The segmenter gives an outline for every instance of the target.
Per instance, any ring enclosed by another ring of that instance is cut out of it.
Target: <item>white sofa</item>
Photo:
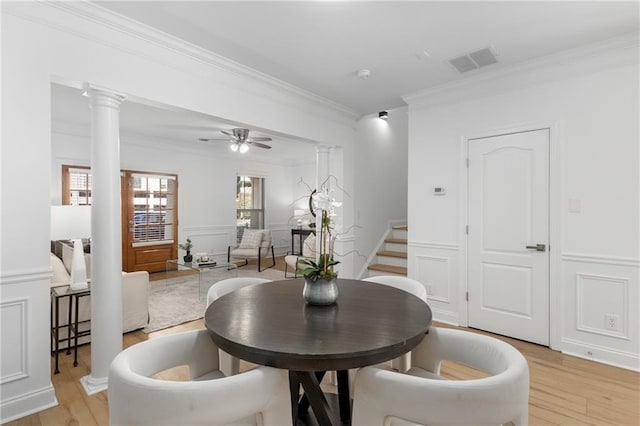
[[[149,290],[149,274],[145,270],[131,273],[122,272],[122,309],[123,333],[143,328],[149,324],[149,310],[148,306]],[[63,244],[61,259],[51,252],[50,261],[52,272],[51,287],[70,285],[70,269],[73,249]],[[91,302],[89,297],[80,298],[79,315],[79,321],[89,320],[91,315]],[[68,322],[68,297],[62,297],[59,303],[59,324],[65,326]],[[85,254],[85,261],[87,265],[87,276],[90,277],[91,254]],[[83,342],[89,341],[85,339]]]

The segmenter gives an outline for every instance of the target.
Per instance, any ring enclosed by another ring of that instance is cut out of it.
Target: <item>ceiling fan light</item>
[[[245,143],[244,143],[240,145],[239,149],[240,153],[244,154],[245,153],[249,150],[249,146]]]
[[[230,149],[234,152],[238,151],[238,147],[239,148],[237,143],[233,143],[230,145]]]

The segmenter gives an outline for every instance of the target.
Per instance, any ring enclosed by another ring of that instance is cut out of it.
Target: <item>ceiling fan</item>
[[[240,151],[240,153],[246,153],[248,150],[250,145],[265,149],[271,149],[271,146],[261,143],[264,141],[271,141],[272,139],[268,137],[249,137],[249,129],[241,128],[235,128],[230,131],[224,130],[220,132],[230,137],[228,138],[200,138],[199,141],[226,141],[231,142],[230,147],[232,151]]]

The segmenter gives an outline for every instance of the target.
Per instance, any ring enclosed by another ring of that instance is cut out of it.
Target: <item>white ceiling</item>
[[[404,105],[401,96],[483,73],[488,73],[554,53],[621,35],[639,31],[639,3],[635,1],[620,2],[606,1],[595,2],[453,1],[303,1],[102,1],[96,3],[111,10],[180,38],[298,87],[353,109],[356,114],[363,115]],[[225,142],[198,142],[198,138],[213,138],[221,135],[218,130],[241,126],[250,128],[252,136],[269,136],[274,139],[271,150],[251,149],[249,156],[289,161],[314,155],[311,145],[252,128],[250,123],[224,123],[193,112],[158,108],[127,101],[121,106],[121,127],[123,131],[189,144],[219,153],[230,152]],[[53,121],[89,125],[88,100],[79,96],[77,90],[53,84]],[[489,46],[498,54],[499,63],[462,75],[447,64],[448,59]],[[367,80],[357,79],[356,71],[369,68],[371,75]]]
[[[226,155],[238,158],[241,154],[230,152],[229,143],[222,141],[201,142],[199,138],[226,138],[219,130],[227,130],[244,125],[240,123],[225,122],[203,114],[171,107],[162,108],[127,100],[120,105],[119,123],[123,141],[141,135],[156,144],[165,144],[198,150],[203,154]],[[90,117],[89,99],[81,95],[81,90],[57,84],[52,84],[52,119],[54,130],[69,131],[70,126],[73,131],[87,137],[90,135]],[[285,135],[265,132],[255,128],[250,128],[250,137],[265,136],[271,137],[273,141],[263,143],[273,146],[269,150],[251,147],[248,153],[242,154],[241,158],[284,164],[299,164],[306,161],[315,162],[315,146],[305,141],[291,139]]]
[[[482,72],[486,72],[597,41],[639,30],[638,2],[585,1],[465,1],[220,1],[105,1],[98,4],[279,79],[351,108],[361,115],[404,105],[401,96]],[[462,75],[447,64],[448,59],[489,46],[494,47],[500,63]],[[358,69],[371,69],[370,79],[360,81],[355,75]]]

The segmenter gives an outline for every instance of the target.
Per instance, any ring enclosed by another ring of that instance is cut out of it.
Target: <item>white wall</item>
[[[566,352],[634,369],[640,369],[639,306],[638,284],[640,227],[639,192],[638,75],[638,41],[636,35],[568,55],[500,75],[498,79],[479,78],[467,85],[451,86],[409,97],[409,266],[409,275],[433,286],[431,302],[436,319],[466,325],[466,239],[463,231],[466,218],[466,170],[464,164],[465,139],[512,129],[534,128],[539,125],[551,126],[551,345]],[[611,332],[604,328],[604,313],[620,315],[621,332]],[[581,200],[581,213],[568,213],[569,198]],[[430,196],[429,191],[434,186],[446,186],[447,196]]]
[[[159,104],[171,105],[301,139],[329,145],[348,146],[354,142],[355,115],[347,109],[277,81],[260,76],[237,64],[226,63],[213,55],[146,28],[139,28],[90,3],[80,2],[1,2],[2,81],[2,123],[1,166],[2,206],[0,220],[0,317],[2,321],[2,335],[0,375],[0,421],[4,422],[57,404],[50,376],[49,331],[49,213],[53,195],[51,171],[51,81],[62,82],[76,86],[86,82]],[[197,212],[189,218],[192,227],[210,224],[208,217]],[[283,185],[290,187],[284,175],[274,173],[273,178]],[[284,202],[269,206],[280,217]],[[29,182],[15,179],[29,171]],[[262,165],[254,165],[253,170],[272,172]],[[129,148],[123,145],[123,160]],[[179,167],[163,164],[169,169]]]
[[[359,120],[357,130],[356,155],[354,156],[355,186],[354,202],[355,206],[355,248],[359,254],[354,259],[356,271],[361,271],[367,260],[372,258],[380,241],[384,236],[391,222],[396,225],[407,223],[407,208],[408,122],[407,107],[388,110],[389,116],[386,121],[379,119],[377,114],[366,116]]]

